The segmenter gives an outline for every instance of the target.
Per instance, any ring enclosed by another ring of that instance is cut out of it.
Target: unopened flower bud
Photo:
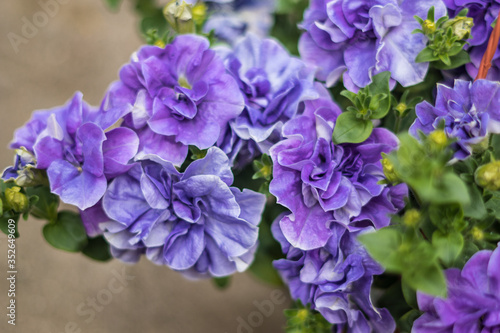
[[[421,219],[421,215],[419,211],[415,209],[411,209],[407,211],[403,217],[403,221],[406,226],[414,228],[414,227],[418,226],[419,223]]]
[[[459,16],[452,19],[451,19],[443,25],[443,28],[447,28],[451,26],[453,34],[459,38],[457,39],[467,39],[471,33],[471,29],[474,23],[472,18],[463,16]]]
[[[391,183],[397,183],[399,182],[399,178],[395,172],[394,167],[391,161],[386,157],[384,157],[381,161],[381,162],[383,169],[384,174],[387,180]]]
[[[399,116],[403,116],[405,112],[408,108],[408,106],[404,103],[399,103],[395,108],[395,109],[399,114]]]
[[[441,150],[448,146],[448,139],[446,133],[442,130],[436,130],[432,132],[431,132],[428,137],[430,143],[433,148],[438,148],[436,149]]]
[[[477,227],[473,227],[471,230],[471,234],[474,240],[479,241],[483,240],[484,238],[484,232],[480,229]]]
[[[478,154],[480,154],[484,152],[488,149],[489,145],[489,136],[486,136],[485,138],[478,143],[476,144],[471,145],[471,146],[473,153]]]
[[[180,34],[194,33],[195,29],[192,11],[192,6],[188,4],[182,0],[173,0],[165,6],[163,12],[166,19],[173,29]]]
[[[205,21],[206,15],[206,6],[204,2],[200,1],[192,7],[192,14],[195,24],[200,25]]]
[[[479,186],[488,190],[495,191],[500,190],[500,161],[494,161],[487,164],[481,166],[476,170],[475,175],[475,181]]]
[[[425,20],[423,24],[422,25],[423,30],[424,34],[429,35],[433,34],[436,30],[436,24],[433,22],[429,20]]]
[[[14,211],[19,213],[25,211],[28,207],[28,200],[25,194],[24,194],[20,192],[21,188],[17,186],[15,186],[11,188],[7,188],[5,191],[5,196],[7,205],[11,207]]]

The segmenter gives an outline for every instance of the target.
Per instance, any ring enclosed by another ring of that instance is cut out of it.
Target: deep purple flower
[[[224,134],[220,137],[218,144],[233,160],[240,151],[243,158],[238,159],[247,161],[261,153],[268,153],[269,148],[280,139],[281,125],[298,114],[300,102],[318,97],[313,85],[313,72],[300,59],[290,56],[286,49],[277,42],[271,39],[261,39],[253,35],[249,35],[234,46],[234,50],[221,49],[219,53],[224,56],[228,72],[232,74],[238,83],[240,89],[245,97],[245,108],[241,115],[229,123]]]
[[[103,195],[107,186],[107,180],[127,171],[131,167],[128,163],[137,153],[138,141],[137,136],[132,130],[125,128],[117,128],[104,132],[119,119],[114,119],[118,114],[112,112],[108,113],[92,108],[83,101],[81,93],[77,93],[66,105],[49,110],[37,111],[33,114],[32,119],[23,127],[16,131],[11,148],[24,148],[36,156],[36,168],[46,170],[52,192],[59,195],[65,203],[72,204],[81,209],[85,209],[96,204]]]
[[[301,38],[299,44],[300,53],[305,61],[318,66],[317,78],[326,82],[328,86],[334,85],[343,74],[344,85],[350,90],[354,91],[369,84],[372,76],[384,71],[390,71],[392,79],[405,86],[415,85],[423,81],[428,69],[428,63],[415,63],[416,55],[426,47],[427,39],[421,34],[412,34],[413,30],[421,27],[413,16],[426,17],[429,9],[434,5],[436,18],[446,15],[446,8],[442,0],[361,0],[357,1],[347,0],[312,0],[304,16],[304,21],[301,26],[306,31]]]
[[[356,240],[357,233],[351,233],[343,225],[336,223],[331,229],[331,235],[324,247],[308,251],[304,251],[294,247],[288,242],[280,229],[278,219],[272,225],[273,236],[281,243],[285,258],[274,262],[275,267],[289,287],[293,299],[299,300],[304,304],[311,304],[312,309],[319,311],[329,322],[335,325],[334,330],[338,332],[377,332],[382,333],[393,332],[396,324],[387,309],[378,309],[373,306],[370,296],[370,292],[373,276],[383,273],[383,269],[368,255],[366,251]]]
[[[493,251],[484,250],[478,252],[472,256],[461,271],[455,268],[448,269],[445,273],[447,281],[448,298],[444,299],[427,295],[419,292],[417,297],[420,310],[426,312],[414,322],[413,332],[418,333],[444,333],[448,332],[487,333],[500,332],[500,246]]]
[[[416,106],[417,118],[411,127],[410,132],[413,136],[418,137],[418,131],[428,134],[439,127],[441,123],[445,124],[444,130],[448,137],[458,140],[453,144],[456,159],[466,159],[472,152],[474,145],[479,144],[488,137],[489,133],[500,133],[500,83],[486,80],[478,80],[474,82],[456,80],[453,88],[438,84],[435,106],[425,101]]]
[[[98,226],[104,230],[104,236],[111,245],[112,255],[127,262],[136,262],[143,253],[155,264],[166,265],[191,277],[225,276],[246,269],[252,261],[257,244],[258,228],[265,203],[265,196],[249,190],[240,190],[231,186],[233,179],[228,158],[220,149],[214,147],[209,149],[205,158],[192,162],[183,173],[178,172],[172,163],[163,161],[152,155],[124,175],[118,177],[111,183],[102,203],[102,207],[111,221],[102,223]],[[103,216],[97,210],[89,213],[95,217]],[[86,230],[95,230],[95,226],[88,225]]]
[[[335,122],[340,110],[329,98],[326,90],[321,99],[306,102],[304,113],[288,122],[283,129],[283,133],[286,138],[271,149],[271,156],[273,160],[273,179],[270,185],[270,192],[277,197],[278,202],[290,210],[291,214],[281,219],[280,226],[287,240],[295,247],[306,250],[324,247],[333,233],[332,226],[338,222],[353,231],[371,227],[382,228],[390,223],[390,215],[395,213],[404,206],[403,198],[407,193],[406,185],[388,186],[378,182],[384,178],[381,163],[381,153],[388,153],[397,147],[398,143],[396,136],[386,129],[376,128],[368,139],[360,144],[348,144],[334,145],[331,138]]]
[[[129,114],[125,117],[124,126],[134,129],[140,137],[139,156],[154,154],[177,165],[181,165],[186,157],[189,145],[194,145],[201,149],[206,149],[214,144],[229,120],[239,115],[243,109],[244,103],[243,98],[234,79],[225,72],[223,61],[209,47],[209,43],[206,38],[194,35],[181,35],[163,49],[155,46],[145,46],[132,56],[131,62],[123,67],[120,72],[120,80],[112,85],[106,98],[105,109],[110,111],[118,109],[129,108]]]
[[[474,25],[471,31],[471,38],[467,41],[471,44],[468,50],[472,62],[466,65],[466,69],[471,78],[475,78],[477,76],[480,63],[485,52],[488,42],[488,38],[493,30],[492,25],[496,19],[500,10],[500,1],[496,0],[443,0],[447,7],[449,16],[454,17],[462,10],[467,8],[468,12],[467,16],[473,18]],[[496,81],[500,81],[500,52],[497,50],[492,62],[492,66],[488,72],[486,79]]]

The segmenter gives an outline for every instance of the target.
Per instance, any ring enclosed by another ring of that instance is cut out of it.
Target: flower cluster
[[[375,129],[370,137],[362,144],[350,144],[334,145],[331,139],[335,121],[340,111],[330,98],[327,91],[317,85],[322,97],[312,101],[306,101],[303,114],[289,121],[283,128],[284,140],[272,147],[271,154],[274,165],[270,191],[291,213],[275,222],[274,235],[282,244],[287,260],[277,262],[276,267],[292,288],[292,296],[312,305],[334,324],[345,324],[351,327],[373,321],[369,326],[377,325],[376,322],[384,322],[385,328],[395,325],[386,310],[382,316],[371,304],[369,297],[372,275],[382,273],[355,240],[357,234],[362,231],[388,226],[391,216],[404,206],[403,199],[408,191],[405,185],[389,186],[378,182],[384,178],[381,163],[381,153],[387,153],[397,147],[397,138],[387,130]],[[349,298],[352,292],[359,289],[354,296]],[[317,273],[323,266],[324,274]],[[309,270],[316,272],[317,276]]]
[[[300,59],[293,57],[277,42],[271,39],[261,39],[250,33],[235,45],[233,49],[222,48],[218,51],[224,58],[228,72],[234,77],[245,99],[245,108],[239,116],[230,121],[223,134],[219,139],[218,146],[222,149],[242,166],[246,164],[262,153],[268,153],[271,146],[281,139],[281,128],[284,123],[295,116],[299,111],[300,102],[315,98],[319,95],[313,85],[313,71],[304,64]]]
[[[50,184],[52,192],[59,195],[64,202],[74,205],[83,210],[95,205],[103,196],[107,187],[107,180],[112,178],[130,169],[129,160],[136,155],[139,143],[137,136],[132,130],[125,128],[116,128],[108,130],[118,119],[114,117],[116,113],[104,113],[97,109],[91,107],[84,102],[81,93],[77,93],[66,105],[49,110],[36,111],[26,125],[15,132],[14,139],[10,145],[12,149],[23,148],[35,156],[37,169],[46,170]]]
[[[385,71],[391,71],[392,82],[396,81],[406,87],[422,82],[427,72],[428,63],[415,63],[416,55],[425,48],[427,41],[423,35],[411,33],[420,27],[413,17],[415,15],[424,17],[431,6],[435,7],[436,19],[446,15],[446,8],[442,0],[426,0],[382,1],[366,0],[360,1],[338,0],[313,0],[306,11],[302,28],[306,30],[299,43],[300,54],[306,62],[318,66],[317,78],[331,87],[343,75],[344,86],[353,92],[369,84],[373,75]]]
[[[413,329],[414,333],[443,332],[474,332],[491,333],[500,331],[500,246],[493,251],[485,250],[478,252],[472,256],[461,271],[455,268],[449,269],[446,272],[448,295],[446,299],[431,296],[418,292],[418,302],[420,310],[425,312],[422,316],[416,320]]]
[[[395,328],[394,320],[387,310],[374,308],[369,295],[374,275],[383,274],[383,269],[367,254],[365,249],[356,240],[356,233],[351,233],[339,224],[333,224],[332,229],[332,234],[325,246],[317,249],[306,251],[292,246],[281,232],[278,220],[272,226],[273,235],[280,243],[286,257],[274,262],[275,267],[289,286],[292,298],[299,300],[304,304],[312,304],[313,308],[318,311],[331,323],[337,325],[337,332],[375,332],[380,333],[393,332]]]
[[[417,118],[409,130],[417,138],[419,130],[427,134],[444,125],[444,130],[448,137],[456,141],[453,145],[456,159],[466,159],[475,149],[484,150],[481,145],[485,142],[487,147],[490,133],[500,133],[500,83],[486,80],[478,80],[474,82],[456,80],[453,88],[438,84],[435,106],[427,102],[422,102],[416,106]]]
[[[473,18],[474,25],[471,32],[471,38],[467,41],[470,43],[469,52],[471,62],[466,65],[467,72],[472,79],[477,76],[481,60],[488,44],[488,37],[491,33],[493,24],[500,10],[500,1],[496,0],[464,0],[443,0],[448,10],[448,15],[452,17],[456,16],[462,9],[468,9],[467,16]],[[490,80],[500,80],[500,53],[498,49],[493,59],[493,65],[486,78]]]
[[[209,149],[205,158],[192,162],[183,173],[178,172],[172,163],[163,161],[154,155],[149,156],[133,167],[129,172],[118,177],[112,181],[102,201],[102,205],[82,214],[87,230],[94,231],[102,228],[106,240],[110,243],[113,256],[127,262],[137,262],[142,254],[156,264],[168,266],[192,278],[208,277],[213,276],[219,277],[245,270],[252,261],[257,243],[258,229],[265,202],[265,196],[249,190],[240,190],[231,186],[233,179],[228,158],[220,149],[214,147]]]

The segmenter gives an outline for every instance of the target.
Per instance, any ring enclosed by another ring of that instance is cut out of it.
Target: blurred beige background
[[[289,303],[274,308],[269,317],[255,314],[256,304],[271,300],[272,287],[265,286],[246,273],[235,276],[229,289],[222,291],[215,289],[210,281],[192,282],[165,267],[158,267],[144,260],[134,266],[128,266],[116,261],[104,264],[94,262],[78,254],[71,254],[50,248],[41,235],[42,222],[34,219],[19,222],[21,237],[17,241],[17,318],[15,327],[7,324],[7,246],[5,234],[0,237],[0,332],[39,333],[65,333],[69,332],[94,333],[153,333],[157,332],[178,333],[241,333],[280,332],[284,322],[282,311]],[[86,101],[98,105],[109,83],[116,79],[119,68],[141,44],[135,28],[137,21],[127,0],[119,13],[111,13],[105,7],[102,0],[58,0],[61,4],[57,13],[52,17],[40,15],[41,7],[36,0],[1,0],[0,6],[0,169],[12,164],[13,154],[6,148],[14,130],[28,120],[32,110],[47,108],[63,104],[77,90],[83,91]],[[42,26],[19,45],[17,54],[8,37],[10,31],[22,37],[23,17],[32,23],[34,18]],[[77,313],[77,309],[88,312],[89,307],[82,307],[81,303],[98,296],[108,304],[95,311],[95,318]],[[124,269],[127,275],[135,277],[122,289],[118,284],[113,287],[116,293],[110,293],[110,283],[115,283],[114,276]],[[248,315],[256,327],[239,328],[238,317],[248,322]],[[44,3],[51,0],[39,0]]]

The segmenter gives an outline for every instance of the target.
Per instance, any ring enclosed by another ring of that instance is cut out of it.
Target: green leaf
[[[427,47],[428,48],[423,49],[417,56],[415,60],[416,63],[431,62],[439,60],[439,57],[434,55],[434,51],[431,49]]]
[[[404,258],[401,258],[398,254],[398,250],[402,242],[402,236],[396,229],[388,228],[384,228],[372,233],[367,233],[358,236],[358,240],[364,245],[368,252],[372,257],[389,271],[398,272],[404,270]]]
[[[356,103],[357,94],[347,90],[344,90],[340,92],[340,95],[343,96],[353,103],[353,104]]]
[[[82,253],[86,256],[97,261],[106,262],[104,261],[109,261],[112,257],[110,250],[110,246],[102,236],[100,236],[93,238],[89,238],[87,245],[83,248]]]
[[[410,287],[410,286],[405,283],[402,283],[401,286],[402,292],[405,300],[408,305],[415,309],[418,309],[418,305],[417,300],[416,291]]]
[[[44,226],[43,230],[43,234],[48,243],[52,245],[53,247],[70,252],[80,252],[87,244],[87,235],[79,214],[68,211],[63,211],[58,214],[57,221],[54,223],[50,223]]]
[[[378,106],[373,112],[371,116],[372,119],[379,119],[385,117],[389,111],[391,107],[391,98],[389,80],[390,82],[391,73],[388,71],[387,71],[377,74],[372,77],[372,82],[367,86],[371,96],[378,96]],[[384,96],[386,98],[380,98]]]
[[[457,175],[451,172],[448,172],[443,174],[440,178],[434,180],[430,187],[427,180],[420,182],[416,181],[411,184],[417,191],[422,200],[439,204],[459,203],[465,205],[469,203],[470,199],[466,185]]]
[[[453,263],[457,258],[461,252],[463,248],[464,244],[464,240],[462,234],[458,232],[452,231],[446,234],[438,230],[433,233],[432,238],[432,244],[436,250],[437,255],[443,262],[447,267],[451,267]]]
[[[57,217],[57,212],[59,204],[59,197],[56,195],[51,193],[49,186],[38,186],[36,187],[27,187],[26,190],[28,197],[37,196],[38,200],[33,205],[31,209],[31,214],[35,217],[41,219],[47,220],[51,222],[55,221]]]
[[[15,221],[15,232],[14,234],[15,238],[19,238],[18,225],[20,219],[20,215],[12,212],[7,212],[1,217],[0,218],[0,229],[4,234],[9,235],[9,227],[8,229],[9,224],[9,220],[11,219]]]
[[[360,143],[366,140],[370,135],[373,129],[373,124],[370,120],[366,120],[357,118],[355,112],[346,112],[339,115],[336,122],[333,134],[333,140],[336,144],[347,143]]]
[[[213,278],[212,280],[217,288],[221,289],[225,289],[229,287],[231,279],[231,276],[225,276],[227,277]]]
[[[418,268],[402,271],[402,277],[403,283],[407,283],[408,285],[416,290],[423,292],[427,294],[436,296],[445,297],[447,293],[445,277],[442,271],[437,264],[431,264],[426,266],[418,266]]]
[[[417,310],[413,309],[412,309],[404,315],[398,320],[398,327],[400,331],[400,333],[410,333],[413,327],[413,324],[416,319],[421,316],[421,312]]]
[[[469,204],[464,206],[464,216],[469,217],[479,220],[485,218],[487,214],[487,210],[483,200],[482,194],[478,187],[474,184],[469,184],[468,188],[469,194],[471,199]]]
[[[105,0],[106,3],[110,9],[114,10],[118,10],[120,5],[122,1],[123,0]]]
[[[470,56],[469,55],[466,51],[462,50],[457,54],[451,57],[450,58],[450,65],[447,65],[441,62],[437,62],[433,63],[434,67],[441,70],[447,70],[454,69],[469,63],[471,62]]]
[[[258,278],[263,281],[272,285],[280,286],[283,285],[281,278],[272,264],[274,259],[272,258],[259,248],[256,254],[255,259],[251,266],[250,265],[249,271]]]
[[[495,191],[492,196],[487,202],[485,206],[495,217],[496,219],[500,220],[500,191]]]

